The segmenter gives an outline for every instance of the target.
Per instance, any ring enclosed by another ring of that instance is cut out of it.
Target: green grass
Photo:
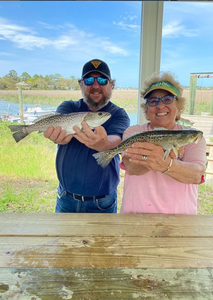
[[[32,179],[14,178],[6,177],[1,186],[0,191],[0,198],[1,202],[0,207],[0,212],[54,212],[56,191],[56,187],[57,183],[56,180],[42,180]]]
[[[52,179],[56,171],[52,172],[54,169],[54,161],[56,150],[56,145],[43,137],[43,134],[32,133],[19,143],[15,142],[9,129],[6,122],[2,122],[0,126],[1,130],[1,136],[0,138],[1,142],[0,155],[1,159],[0,164],[0,176],[7,176],[29,178],[33,178],[42,179],[46,180],[50,178]]]
[[[208,215],[213,214],[213,188],[204,184],[200,184],[198,190],[198,214]]]
[[[7,126],[10,122],[0,122],[0,158],[0,178],[1,182],[0,191],[0,212],[6,211],[11,212],[53,212],[54,210],[56,195],[57,180],[55,166],[56,145],[50,141],[44,138],[42,134],[33,133],[20,142],[18,143],[15,142],[9,129]]]

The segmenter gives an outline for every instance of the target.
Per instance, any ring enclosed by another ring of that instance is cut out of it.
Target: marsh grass
[[[57,106],[62,102],[66,100],[79,100],[82,96],[80,90],[68,91],[70,90],[22,90],[23,99],[23,103],[26,104],[42,105]],[[119,106],[124,108],[128,111],[137,111],[138,107],[138,99],[139,95],[137,89],[123,90],[119,90],[115,89],[112,94],[112,102]],[[212,90],[197,90],[196,92],[195,109],[194,114],[201,114],[201,112],[209,112],[212,99]],[[19,102],[18,90],[0,90],[0,100],[10,101],[17,103]],[[183,95],[186,99],[186,104],[185,108],[184,113],[189,113],[189,108],[190,90],[184,90]]]
[[[23,103],[28,104],[41,105],[58,106],[61,102],[72,99],[73,100],[79,100],[82,96],[80,90],[72,91],[51,91],[45,90],[41,91],[33,90],[22,90]],[[117,105],[121,107],[126,107],[130,110],[136,110],[137,108],[138,94],[138,90],[114,90],[112,94],[111,100]],[[20,102],[19,101],[18,91],[13,90],[15,91],[0,90],[0,100],[9,101],[16,103]]]

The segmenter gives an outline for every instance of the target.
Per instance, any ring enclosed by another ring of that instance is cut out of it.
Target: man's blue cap
[[[110,70],[108,66],[104,61],[97,59],[93,59],[83,65],[82,74],[82,79],[88,75],[90,73],[94,72],[98,72],[103,75],[110,80],[111,79],[111,75]]]

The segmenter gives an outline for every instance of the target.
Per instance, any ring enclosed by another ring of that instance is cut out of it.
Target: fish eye
[[[101,116],[102,116],[102,112],[99,112],[98,115]]]

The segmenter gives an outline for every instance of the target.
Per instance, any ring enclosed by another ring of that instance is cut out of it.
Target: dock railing
[[[206,147],[206,152],[207,160],[208,164],[207,162],[207,167],[205,173],[206,175],[205,184],[213,187],[213,142],[207,142]]]

